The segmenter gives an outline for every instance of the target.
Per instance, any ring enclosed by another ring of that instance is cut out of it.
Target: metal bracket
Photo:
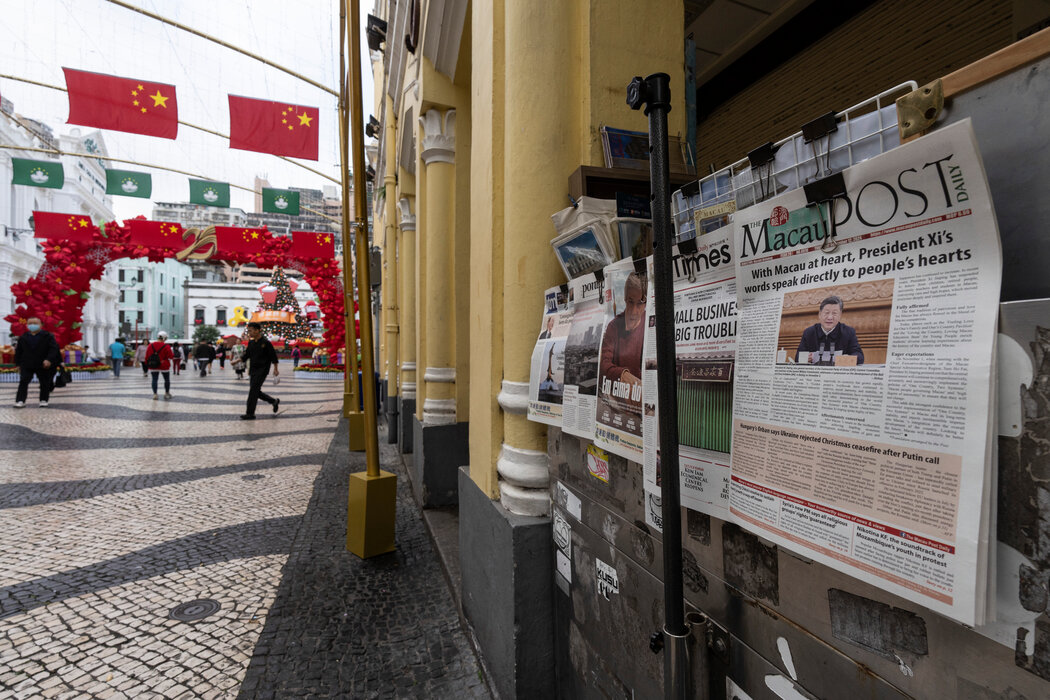
[[[706,639],[708,647],[723,664],[728,664],[729,660],[730,644],[730,636],[726,630],[715,624],[708,624],[706,630]]]
[[[944,97],[942,81],[938,79],[920,88],[897,99],[896,103],[898,112],[899,133],[902,141],[908,138],[922,133],[936,122],[944,107]]]

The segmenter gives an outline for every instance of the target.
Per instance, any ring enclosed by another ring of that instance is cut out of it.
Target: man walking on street
[[[257,401],[261,399],[271,404],[274,413],[278,413],[280,400],[272,397],[262,391],[262,386],[269,372],[272,363],[274,378],[279,376],[277,353],[272,344],[262,333],[260,323],[250,322],[247,325],[247,334],[250,340],[245,351],[245,358],[249,364],[249,370],[250,388],[247,401],[246,413],[241,416],[241,420],[254,420]]]
[[[194,354],[201,377],[205,377],[209,372],[211,363],[215,357],[215,351],[211,344],[202,341],[195,349]]]
[[[149,344],[146,357],[145,364],[152,376],[152,384],[153,400],[158,400],[158,383],[159,375],[163,377],[165,394],[164,399],[171,399],[170,386],[170,369],[173,352],[167,342],[167,332],[159,331],[157,340]]]
[[[52,389],[52,379],[55,367],[60,362],[60,353],[57,341],[51,333],[42,329],[41,320],[35,316],[27,320],[27,332],[19,338],[15,350],[14,359],[20,370],[20,379],[14,404],[14,408],[24,408],[30,382],[35,374],[40,385],[39,392],[40,407],[47,407],[50,393]]]
[[[115,377],[119,378],[124,359],[125,348],[122,338],[117,338],[109,347],[109,358],[113,373]]]

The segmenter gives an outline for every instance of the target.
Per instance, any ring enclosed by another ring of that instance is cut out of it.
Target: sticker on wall
[[[567,554],[571,554],[571,528],[567,519],[556,509],[553,512],[553,527],[552,529],[554,541],[559,549]]]
[[[618,594],[619,590],[617,573],[615,568],[596,558],[596,576],[598,593],[608,601],[610,594]]]
[[[582,522],[582,501],[560,482],[555,482],[554,496],[557,503],[566,509],[566,511],[578,520]]]
[[[586,461],[588,470],[591,475],[603,482],[608,483],[609,479],[609,456],[606,451],[592,444],[587,448]]]
[[[645,500],[646,524],[654,528],[661,533],[663,532],[662,500],[659,494],[646,491],[644,494]]]
[[[558,550],[556,553],[556,569],[559,575],[564,578],[566,582],[571,584],[571,563],[569,557],[562,551]]]

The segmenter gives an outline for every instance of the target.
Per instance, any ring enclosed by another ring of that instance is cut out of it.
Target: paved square
[[[48,408],[37,408],[33,386],[26,409],[12,408],[15,384],[0,384],[0,699],[23,698],[489,697],[406,482],[397,452],[384,444],[381,459],[399,478],[397,552],[362,562],[344,549],[348,473],[365,469],[363,455],[348,453],[341,415],[342,382],[292,378],[289,366],[279,385],[266,390],[281,399],[281,414],[273,416],[262,403],[256,421],[240,421],[249,384],[218,368],[204,380],[190,372],[172,378],[172,400],[153,400],[149,382],[137,368],[126,368],[121,377],[80,381],[56,391]],[[218,602],[218,612],[188,623],[168,617],[174,607],[201,598]]]

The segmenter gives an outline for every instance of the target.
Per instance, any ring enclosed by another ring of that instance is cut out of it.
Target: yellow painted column
[[[421,155],[426,171],[425,213],[426,259],[425,291],[427,306],[424,322],[426,336],[424,364],[425,393],[423,402],[422,421],[425,426],[453,424],[457,421],[455,394],[456,371],[455,362],[455,298],[453,284],[453,220],[455,141],[455,110],[440,111],[432,108],[419,117],[423,132]]]
[[[395,403],[398,395],[399,333],[398,252],[396,185],[396,145],[397,125],[393,113],[393,100],[387,95],[385,107],[386,118],[384,152],[384,210],[383,293],[385,311],[386,359],[385,379],[387,380],[387,398]]]
[[[386,295],[386,275],[385,270],[382,265],[377,280],[370,280],[374,282],[378,282],[380,286],[375,317],[375,330],[378,343],[377,353],[375,357],[375,369],[381,380],[385,379],[386,357],[386,338],[384,330],[388,313]],[[385,213],[381,210],[377,210],[373,200],[373,209],[375,213],[373,222],[373,245],[379,249],[381,262],[386,260],[388,242],[384,222]]]
[[[503,297],[504,117],[505,111],[504,3],[499,2],[476,2],[471,5],[473,34],[471,74],[472,96],[471,144],[470,265],[470,365],[469,450],[470,478],[488,498],[499,499],[497,463],[503,442],[503,413],[498,401],[503,375]]]
[[[561,0],[541,0],[525,3],[505,3],[505,92],[503,290],[503,381],[498,401],[504,410],[504,439],[497,465],[500,478],[500,502],[510,511],[526,515],[548,515],[549,511],[546,428],[526,419],[531,354],[542,315],[543,290],[564,280],[549,243],[554,234],[549,215],[565,207],[567,179],[578,163],[574,136],[578,102],[568,67],[578,64],[573,52],[573,11]]]
[[[416,395],[416,218],[412,210],[412,198],[402,197],[398,204],[398,227],[400,232],[398,246],[398,280],[400,284],[400,327],[399,344],[400,366],[400,396],[403,401],[415,401]]]

